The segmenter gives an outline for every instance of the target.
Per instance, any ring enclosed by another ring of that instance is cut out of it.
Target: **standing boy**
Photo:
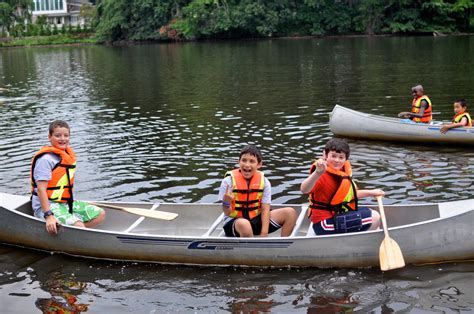
[[[48,138],[52,146],[44,146],[33,156],[30,175],[32,190],[32,205],[35,217],[46,220],[46,229],[51,234],[57,234],[57,223],[84,227],[93,227],[101,223],[105,218],[105,212],[100,208],[81,201],[74,201],[73,196],[73,189],[74,177],[76,169],[76,157],[74,151],[69,147],[70,133],[69,125],[65,122],[60,120],[56,120],[50,124]]]
[[[358,190],[352,179],[352,172],[350,163],[348,159],[350,154],[349,146],[345,140],[337,138],[333,138],[327,142],[323,152],[323,157],[314,162],[310,169],[310,175],[301,183],[301,191],[305,194],[309,194],[311,215],[314,231],[316,235],[323,235],[371,230],[378,229],[380,222],[380,217],[379,213],[368,208],[358,208],[358,198],[371,196],[374,197],[385,195],[383,191],[379,189],[367,190]]]
[[[459,127],[472,127],[472,121],[471,117],[467,111],[467,104],[466,100],[462,99],[461,99],[454,101],[454,111],[455,115],[454,115],[452,123],[448,124],[442,126],[440,130],[441,133],[446,133],[449,129]]]
[[[240,152],[239,161],[239,168],[227,172],[225,177],[221,184],[218,198],[222,203],[222,208],[225,214],[224,223],[224,229],[226,236],[233,237],[252,237],[257,234],[264,238],[269,234],[281,228],[281,236],[290,236],[296,221],[296,213],[293,208],[288,207],[270,210],[271,198],[271,186],[269,181],[259,169],[262,167],[262,154],[254,145],[248,145]]]

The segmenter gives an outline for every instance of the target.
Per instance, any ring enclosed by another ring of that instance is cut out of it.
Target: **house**
[[[73,26],[77,26],[79,23],[82,27],[85,23],[84,18],[80,17],[80,9],[82,5],[87,4],[92,4],[88,1],[84,0],[33,0],[32,22],[35,22],[38,16],[46,16],[48,23],[52,25],[57,25],[58,28],[69,25]]]

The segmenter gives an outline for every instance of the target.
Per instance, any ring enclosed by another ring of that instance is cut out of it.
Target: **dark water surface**
[[[54,119],[66,119],[72,127],[71,144],[79,157],[76,190],[76,198],[129,201],[214,202],[223,172],[235,166],[240,148],[247,143],[259,144],[264,154],[264,171],[272,183],[273,203],[302,203],[307,200],[298,190],[312,161],[332,135],[328,128],[328,114],[336,103],[359,110],[391,116],[410,108],[410,87],[417,83],[423,84],[434,105],[435,120],[451,120],[453,100],[463,96],[474,109],[474,36],[427,38],[345,38],[196,43],[118,47],[88,46],[8,49],[0,50],[0,192],[28,194],[28,173],[31,156],[42,145],[47,144],[47,125]],[[383,274],[377,269],[272,269],[188,267],[102,262],[34,252],[0,245],[0,313],[34,313],[56,301],[80,304],[91,313],[134,312],[138,313],[243,311],[314,312],[372,311],[376,313],[401,312],[474,312],[474,263],[413,266]],[[474,191],[474,148],[460,146],[426,146],[350,140],[354,175],[361,187],[385,189],[387,204],[446,201],[471,198]]]

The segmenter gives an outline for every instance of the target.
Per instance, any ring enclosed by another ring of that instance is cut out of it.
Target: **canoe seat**
[[[313,227],[313,223],[311,222],[308,229],[306,236],[307,237],[313,237],[317,236],[314,231]]]
[[[202,237],[208,237],[212,235],[212,234],[216,229],[222,222],[223,221],[224,213],[221,213],[211,226],[207,231],[207,232],[202,235]],[[221,237],[223,234],[223,229],[222,232],[217,236]]]
[[[297,236],[303,222],[306,217],[308,206],[301,206],[301,209],[294,227],[292,232],[290,236],[291,237]]]

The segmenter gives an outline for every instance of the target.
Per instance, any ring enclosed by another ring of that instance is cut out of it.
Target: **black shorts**
[[[235,229],[235,221],[238,219],[246,219],[244,218],[234,218],[225,223],[223,227],[225,234],[229,237],[240,237],[240,235]],[[262,227],[261,215],[260,215],[250,220],[250,222],[252,229],[254,235],[260,235]],[[271,233],[276,231],[280,229],[282,225],[280,225],[271,219],[270,220],[268,233]]]
[[[340,215],[340,218],[347,217],[347,230],[338,230],[334,218],[329,218],[322,221],[313,225],[313,228],[316,235],[325,235],[352,232],[365,231],[369,229],[372,223],[372,211],[368,208],[360,208],[356,211],[351,211]]]

